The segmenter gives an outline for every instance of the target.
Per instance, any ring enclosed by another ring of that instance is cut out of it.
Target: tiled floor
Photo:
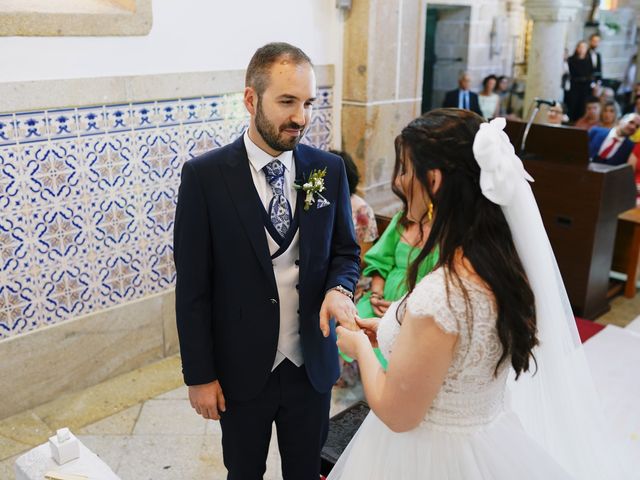
[[[217,422],[203,420],[191,410],[180,374],[179,358],[175,356],[112,379],[28,411],[0,421],[0,480],[14,479],[13,464],[20,454],[43,442],[59,428],[68,426],[87,447],[96,453],[124,480],[174,480],[225,479],[220,442],[220,428]],[[640,314],[640,294],[630,300],[620,297],[613,300],[611,311],[598,319],[598,323],[625,326]],[[335,414],[362,397],[361,386],[348,389],[334,389],[331,415]],[[274,430],[265,479],[280,479],[281,474]]]

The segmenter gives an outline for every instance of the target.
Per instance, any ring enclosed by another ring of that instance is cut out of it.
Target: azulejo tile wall
[[[163,291],[172,287],[175,280],[172,255],[173,220],[182,164],[188,159],[232,141],[247,127],[248,118],[240,92],[228,95],[6,114],[0,115],[0,339],[6,338]],[[320,88],[317,106],[303,142],[324,149],[330,148],[332,133],[332,88]]]

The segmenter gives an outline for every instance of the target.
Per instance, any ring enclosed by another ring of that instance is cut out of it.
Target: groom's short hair
[[[299,48],[284,42],[274,42],[263,46],[256,51],[251,59],[246,71],[245,86],[253,88],[258,95],[262,95],[269,83],[269,71],[272,65],[282,58],[297,65],[306,63],[313,67],[313,65],[309,57]]]

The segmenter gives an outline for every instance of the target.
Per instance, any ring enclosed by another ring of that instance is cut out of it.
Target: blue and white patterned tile
[[[167,100],[165,101],[158,101],[157,106],[161,119],[158,125],[160,127],[178,126],[185,117],[182,107],[180,100]]]
[[[72,204],[70,205],[55,205],[50,208],[36,211],[31,222],[33,231],[37,233],[38,241],[35,247],[42,267],[57,265],[76,266],[86,254],[89,241],[84,233],[88,215],[81,204]]]
[[[102,199],[97,209],[92,210],[89,220],[92,224],[91,228],[96,230],[96,235],[94,239],[94,243],[96,254],[100,255],[104,255],[108,252],[119,249],[133,241],[134,237],[139,230],[139,225],[136,205],[135,200],[126,195],[118,194],[114,192],[113,196]]]
[[[42,313],[45,324],[55,324],[85,313],[87,309],[86,305],[90,300],[90,294],[88,280],[88,273],[84,272],[79,267],[58,265],[55,269],[43,271],[42,287],[47,297]]]
[[[24,188],[25,183],[20,171],[20,148],[13,145],[0,146],[0,210],[4,212],[10,212],[19,208],[22,202],[23,195],[22,188]]]
[[[206,118],[207,109],[202,97],[192,98],[182,99],[183,118],[181,123],[186,124],[199,123],[203,122]]]
[[[246,128],[249,118],[242,102],[242,93],[221,96],[50,111],[38,117],[39,112],[16,113],[19,122],[11,122],[12,116],[0,116],[7,125],[0,136],[0,207],[4,213],[0,233],[0,339],[165,290],[175,283],[172,253],[172,233],[180,171],[186,160],[235,140]],[[304,142],[323,148],[330,146],[332,126],[332,89],[319,89],[320,102]],[[13,145],[8,131],[13,131],[18,140],[27,139],[24,145]],[[74,134],[74,124],[78,138],[64,138]]]
[[[14,114],[4,114],[0,116],[0,146],[5,145],[12,145],[16,143],[18,135],[15,129],[15,121]]]
[[[219,146],[214,139],[215,133],[209,125],[205,124],[199,124],[195,125],[186,125],[183,132],[183,138],[180,162],[183,164],[186,160],[199,156]]]
[[[333,108],[333,89],[330,87],[319,87],[318,90],[316,103],[314,108],[321,109]]]
[[[17,141],[22,143],[47,141],[49,134],[49,127],[46,112],[42,111],[35,112],[15,113],[14,127]]]
[[[158,292],[172,287],[175,283],[176,276],[173,259],[173,247],[169,244],[163,243],[154,247],[149,258],[149,262],[151,271],[150,278],[150,290],[153,292]]]
[[[50,138],[53,140],[59,139],[74,138],[79,135],[79,130],[77,120],[77,114],[75,109],[61,109],[59,110],[50,110],[46,112],[47,116],[47,122],[49,126]]]
[[[26,259],[28,251],[25,240],[27,235],[27,227],[25,219],[17,217],[9,218],[3,216],[0,220],[0,293],[26,274]]]
[[[140,161],[141,179],[141,186],[145,188],[157,182],[165,182],[173,178],[180,158],[184,155],[183,150],[182,131],[181,127],[166,127],[153,130],[149,130],[142,132],[137,132],[136,139],[137,153]]]
[[[76,120],[78,127],[79,134],[82,136],[87,136],[106,133],[106,123],[104,110],[104,106],[97,106],[95,107],[89,107],[77,108],[76,113]]]
[[[159,112],[155,102],[144,102],[142,103],[135,103],[131,105],[132,123],[134,130],[139,130],[153,128],[157,127],[160,119]]]
[[[33,329],[37,327],[37,317],[33,302],[33,289],[25,286],[20,282],[15,280],[6,284],[0,293],[0,339],[8,338]]]
[[[95,196],[99,191],[106,192],[131,187],[134,182],[132,161],[134,154],[133,147],[134,143],[129,133],[114,133],[107,135],[100,136],[93,139],[85,139],[83,146],[84,159],[88,162],[89,174],[89,193]]]
[[[140,297],[144,290],[142,283],[141,266],[141,261],[129,251],[120,251],[112,254],[99,261],[98,275],[101,280],[101,289],[99,293],[100,302],[106,305],[118,304],[124,301],[129,301]]]
[[[177,188],[166,188],[162,190],[151,190],[145,193],[146,200],[143,205],[145,216],[145,229],[153,236],[160,236],[173,231],[175,212],[175,199],[177,196]]]
[[[121,105],[115,105],[105,106],[104,115],[106,127],[106,130],[110,132],[115,132],[130,131],[134,126],[135,120],[136,120],[132,112],[130,104],[125,104]]]
[[[31,204],[72,201],[80,195],[81,187],[76,169],[79,161],[78,143],[74,140],[59,140],[55,142],[41,142],[28,144],[23,147],[21,160],[28,175],[28,185],[25,197]]]
[[[221,96],[211,96],[202,98],[203,106],[203,114],[202,121],[214,121],[223,120],[224,108],[223,101],[224,103],[224,98]]]
[[[326,150],[330,148],[332,137],[331,112],[326,112],[317,111],[314,114],[302,140],[302,143],[321,149]]]

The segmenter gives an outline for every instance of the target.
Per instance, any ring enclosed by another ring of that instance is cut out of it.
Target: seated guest
[[[347,152],[343,151],[330,150],[330,152],[339,156],[343,159],[345,166],[349,188],[353,222],[357,240],[361,250],[361,262],[364,255],[371,247],[373,243],[378,237],[378,231],[374,211],[363,198],[356,194],[357,187],[359,182],[359,173],[356,165],[352,158]],[[353,386],[358,381],[358,371],[356,362],[349,363],[350,359],[345,362],[344,357],[340,359],[341,374],[336,384],[339,387]],[[354,293],[354,301],[357,302],[364,292],[369,289],[372,278],[361,276],[356,286],[356,290]]]
[[[625,113],[633,113],[640,114],[640,95],[638,95],[635,99],[633,103],[629,105],[625,111]]]
[[[506,116],[511,113],[510,108],[510,92],[509,77],[505,76],[498,77],[496,86],[494,91],[499,97],[499,109],[498,116]]]
[[[458,108],[470,110],[482,116],[478,101],[478,95],[475,93],[470,91],[471,78],[467,72],[462,72],[458,79],[459,88],[446,92],[442,106],[446,108]]]
[[[405,188],[412,188],[411,179],[407,183],[402,177],[401,172],[402,165],[397,162],[392,187],[393,192],[402,200],[404,208],[393,217],[389,225],[374,245],[367,253],[364,258],[366,264],[362,275],[372,276],[371,291],[365,294],[357,304],[359,318],[382,317],[392,302],[400,299],[407,293],[408,289],[406,279],[408,267],[418,255],[427,239],[430,231],[430,224],[426,223],[422,225],[408,220],[406,214],[407,208]],[[439,255],[435,250],[425,258],[418,271],[418,278],[421,279],[435,267]],[[376,353],[383,367],[386,368],[386,361],[377,348]]]
[[[349,188],[353,222],[357,240],[361,250],[361,262],[373,243],[378,237],[377,225],[374,212],[370,205],[360,196],[356,192],[360,177],[357,167],[350,154],[344,151],[330,150],[330,152],[339,156],[343,159],[345,166]],[[356,287],[356,291],[354,295],[354,300],[357,301],[368,287],[370,280],[365,277],[361,277]]]
[[[618,121],[619,115],[619,111],[616,102],[609,100],[603,104],[600,116],[600,120],[598,124],[599,127],[610,129],[616,126]]]
[[[624,114],[631,113],[636,113],[640,114],[640,102],[639,104],[640,96],[640,82],[635,84],[633,90],[633,94],[630,102],[626,106],[623,112]]]
[[[586,100],[585,107],[585,111],[584,115],[575,122],[574,127],[586,130],[588,130],[597,125],[600,119],[600,113],[601,107],[599,99],[595,97],[591,97]]]
[[[567,121],[568,121],[568,117],[564,114],[564,110],[562,104],[556,101],[555,105],[548,107],[546,114],[547,119],[545,123],[552,125],[561,125]]]
[[[589,132],[589,155],[593,162],[617,165],[628,163],[630,158],[635,144],[629,137],[635,134],[640,126],[640,116],[632,113],[624,116],[620,121],[617,127],[612,128],[608,130],[601,127],[593,127]]]
[[[483,86],[482,90],[478,95],[478,100],[480,109],[484,118],[489,120],[499,115],[499,107],[500,97],[494,91],[497,81],[497,77],[494,75],[489,75],[483,79],[482,86]]]

